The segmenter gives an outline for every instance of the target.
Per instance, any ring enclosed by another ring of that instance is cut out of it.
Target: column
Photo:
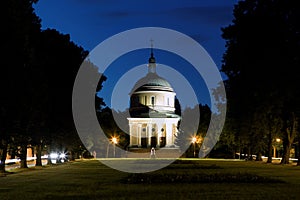
[[[134,144],[135,146],[138,145],[138,125],[136,122],[134,125],[134,134],[133,134],[135,139]]]
[[[140,124],[138,124],[138,130],[137,135],[138,143],[138,147],[141,147],[141,143],[142,133],[141,134],[142,130],[142,125]]]
[[[177,137],[175,137],[177,134],[177,125],[178,124],[174,123],[172,125],[172,145],[175,145],[175,138]]]
[[[157,127],[157,145],[159,148],[161,144],[160,143],[160,139],[162,136],[161,128],[162,129],[163,128],[163,124],[161,121],[156,123]]]
[[[129,132],[130,138],[130,142],[129,146],[132,146],[132,139],[133,141],[132,136],[132,125],[133,124],[129,123]]]
[[[150,146],[151,144],[152,130],[152,123],[148,123],[147,125],[147,129],[148,135],[147,133],[148,141],[148,145],[146,146]]]
[[[168,121],[166,121],[166,147],[168,147],[174,144],[171,142],[173,141],[173,137],[172,124]]]

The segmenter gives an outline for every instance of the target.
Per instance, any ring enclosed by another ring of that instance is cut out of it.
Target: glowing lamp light
[[[192,141],[194,149],[193,154],[195,158],[196,156],[196,152],[195,145],[196,147],[197,138],[194,136],[192,139]]]
[[[61,158],[65,158],[66,156],[66,154],[62,153],[62,155],[61,153],[59,157]]]
[[[118,138],[114,137],[113,136],[112,141],[115,145],[116,144],[118,143],[117,139]]]
[[[58,158],[58,154],[56,153],[51,153],[50,156],[51,159],[55,159]]]
[[[282,140],[280,138],[276,138],[276,142],[280,142]]]
[[[196,137],[193,137],[192,139],[192,143],[196,143],[197,140]]]

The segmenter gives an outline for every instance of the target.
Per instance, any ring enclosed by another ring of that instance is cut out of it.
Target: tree
[[[272,124],[272,120],[269,116],[276,116],[285,121],[283,129],[285,141],[284,148],[286,148],[285,157],[288,153],[289,144],[293,142],[294,137],[289,137],[290,132],[285,131],[294,129],[292,123],[288,123],[288,118],[283,116],[291,116],[293,112],[297,116],[292,119],[296,122],[299,118],[299,84],[295,84],[299,78],[299,74],[295,72],[299,64],[300,56],[296,53],[299,48],[299,32],[300,26],[298,22],[300,8],[294,1],[276,0],[244,0],[235,5],[233,23],[222,29],[222,36],[226,41],[226,51],[223,58],[222,70],[228,77],[227,84],[228,98],[230,102],[229,112],[234,119],[239,119],[241,128],[251,125],[246,134],[252,138],[263,138],[269,134],[269,152],[271,138],[269,126],[269,131],[262,126],[261,122],[263,121],[267,124]],[[268,114],[264,114],[267,110],[272,110]],[[265,109],[258,109],[262,104]],[[255,146],[250,145],[251,149]],[[266,109],[272,107],[275,109]]]
[[[108,139],[104,138],[105,139],[104,141],[94,140],[92,143],[93,148],[98,150],[97,151],[102,151],[101,152],[96,154],[99,155],[106,156],[102,153],[103,154],[100,153],[104,151],[106,155],[108,152],[107,148],[109,148],[110,143],[107,143],[107,141],[112,139],[113,138],[117,138],[117,146],[123,149],[127,148],[129,144],[128,125],[127,116],[126,118],[126,113],[128,113],[128,110],[123,112],[116,111],[108,107],[106,107],[97,112],[97,116],[99,124],[100,124],[101,128]],[[117,121],[114,120],[119,120]]]
[[[2,135],[0,142],[0,173],[4,173],[5,171],[5,164],[7,153],[8,146],[9,140],[8,141],[7,136]]]
[[[283,142],[284,146],[284,150],[283,155],[281,162],[283,164],[287,164],[289,163],[290,153],[291,148],[295,138],[298,133],[298,124],[299,118],[298,120],[294,113],[291,113],[291,116],[289,116],[289,119],[286,119],[285,122],[286,123],[284,127],[285,127],[284,134]]]
[[[300,136],[298,133],[298,157],[297,166],[300,166]]]
[[[62,136],[63,141],[72,141],[67,144],[63,144],[69,147],[80,143],[73,140],[80,141],[77,134],[73,123],[72,110],[72,91],[75,78],[80,65],[88,53],[81,47],[72,42],[69,35],[64,35],[53,29],[49,29],[42,31],[39,17],[35,14],[32,5],[38,1],[31,0],[22,1],[13,0],[2,2],[1,10],[4,16],[1,20],[2,46],[4,50],[1,54],[2,60],[8,60],[9,65],[3,68],[0,79],[1,91],[4,94],[0,101],[0,121],[1,127],[0,142],[0,156],[1,160],[0,167],[1,171],[5,170],[4,165],[8,146],[18,146],[21,160],[21,167],[26,167],[26,160],[27,148],[29,144],[35,146],[37,150],[37,165],[41,165],[41,151],[47,144],[48,148],[59,142],[55,136]]]
[[[97,85],[95,99],[95,107],[96,111],[101,111],[104,106],[106,106],[106,105],[102,97],[99,96],[99,93],[103,87],[103,81],[104,83],[107,79],[107,77],[106,76],[102,74],[98,84]],[[94,65],[91,62],[89,63],[92,65]],[[99,69],[95,66],[93,66],[97,69]]]
[[[203,139],[206,135],[209,125],[212,112],[211,111],[208,105],[204,105],[198,104],[200,105],[197,105],[193,108],[187,108],[182,111],[182,121],[179,123],[178,132],[175,139],[175,143],[181,150],[181,151],[186,153],[186,156],[192,155],[194,153],[190,153],[194,151],[194,146],[192,145],[195,145],[195,151],[197,151],[198,152],[203,141]],[[194,138],[197,140],[193,141],[193,139]]]
[[[46,75],[45,79],[46,85],[44,90],[46,93],[44,97],[47,103],[44,108],[44,112],[47,113],[46,120],[46,126],[48,130],[44,130],[43,137],[43,141],[45,141],[48,148],[48,153],[50,153],[57,150],[62,151],[68,146],[70,152],[73,152],[72,148],[77,149],[77,145],[81,145],[80,140],[78,136],[74,125],[72,111],[72,97],[73,85],[79,68],[88,54],[88,52],[81,47],[72,42],[69,34],[63,34],[54,29],[46,29],[41,32],[41,41],[38,47],[39,49],[39,61],[43,67]],[[73,143],[74,147],[71,147]]]
[[[19,141],[22,141],[22,154],[21,159],[22,167],[26,167],[26,155],[23,156],[24,152],[27,147],[29,137],[29,130],[32,125],[32,115],[37,102],[33,100],[35,84],[38,76],[36,76],[39,70],[37,67],[35,46],[38,41],[38,35],[41,27],[40,20],[36,15],[32,6],[36,1],[26,0],[28,1],[21,1],[14,0],[2,2],[1,11],[3,14],[1,19],[2,49],[4,50],[1,54],[1,60],[7,60],[10,65],[3,67],[1,74],[1,90],[3,94],[0,104],[0,115],[1,125],[5,124],[1,134],[6,136],[1,138],[3,148],[7,148],[7,145],[11,138],[11,134],[18,129],[23,131],[14,137]],[[1,155],[3,160],[7,156],[5,155]],[[1,152],[5,153],[6,149],[2,149]],[[15,137],[21,137],[18,139]],[[17,129],[13,127],[18,127]]]

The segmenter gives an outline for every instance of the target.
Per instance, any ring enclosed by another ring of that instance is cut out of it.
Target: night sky
[[[64,34],[70,34],[71,40],[78,45],[83,47],[85,50],[92,51],[99,43],[116,34],[130,29],[142,27],[161,27],[175,30],[187,35],[195,40],[204,47],[219,69],[220,68],[223,54],[225,51],[225,42],[221,36],[221,27],[225,27],[229,25],[233,18],[232,12],[237,0],[189,0],[185,1],[179,0],[165,0],[161,1],[155,0],[150,1],[132,0],[47,0],[40,0],[35,6],[35,11],[42,21],[42,29],[53,28]],[[122,75],[134,67],[147,63],[149,56],[149,49],[144,49],[139,51],[131,52],[117,59],[104,73],[108,79],[103,85],[103,89],[100,94],[108,106],[111,106],[111,95],[114,87]],[[197,96],[199,103],[210,105],[209,95],[200,75],[196,75],[187,62],[167,52],[159,50],[155,50],[155,41],[153,41],[154,51],[157,62],[173,67],[189,80]],[[114,106],[118,110],[124,110],[128,105],[127,99]],[[147,73],[147,66],[142,69]],[[169,81],[172,77],[165,78]],[[181,105],[184,107],[193,105]],[[221,76],[225,79],[225,75]]]

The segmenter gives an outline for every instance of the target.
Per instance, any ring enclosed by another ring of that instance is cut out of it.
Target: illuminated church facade
[[[176,94],[170,84],[156,73],[156,62],[153,55],[153,51],[151,48],[151,54],[148,65],[148,74],[137,82],[130,93],[130,118],[127,118],[129,123],[130,141],[129,147],[142,148],[147,148],[151,147],[160,148],[166,147],[167,148],[176,148],[175,139],[178,131],[177,129],[180,116],[175,113],[175,98]]]

